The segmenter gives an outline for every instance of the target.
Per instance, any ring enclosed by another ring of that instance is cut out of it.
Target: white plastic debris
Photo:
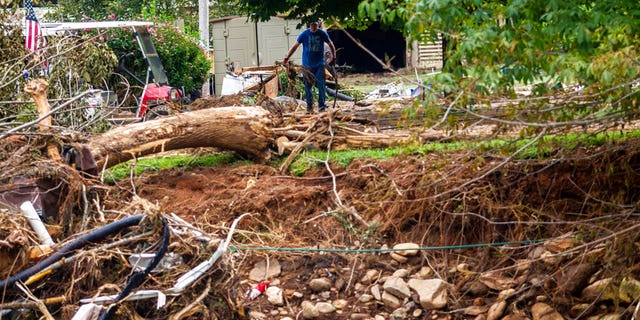
[[[53,245],[55,244],[43,223],[35,209],[33,205],[30,201],[25,201],[20,207],[20,208],[28,219],[29,223],[38,236],[41,244],[48,245]]]

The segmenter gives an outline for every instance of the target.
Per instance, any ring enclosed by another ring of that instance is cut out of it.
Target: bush
[[[174,87],[184,87],[187,96],[201,87],[208,75],[211,65],[204,52],[197,43],[185,35],[177,28],[168,24],[160,24],[149,28],[156,49],[166,71],[170,85]],[[141,79],[145,79],[147,66],[142,57],[138,44],[133,36],[130,28],[124,28],[120,30],[114,30],[107,36],[107,42],[118,57],[126,56],[124,65]]]

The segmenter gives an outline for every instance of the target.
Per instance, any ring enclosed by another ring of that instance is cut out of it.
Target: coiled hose
[[[29,268],[22,271],[15,275],[4,280],[0,280],[0,287],[3,291],[7,288],[12,287],[17,281],[24,281],[30,277],[38,273],[50,265],[64,258],[72,253],[72,252],[89,244],[98,242],[110,235],[117,233],[126,228],[133,226],[138,225],[144,216],[143,214],[137,214],[108,224],[76,239],[55,253]]]

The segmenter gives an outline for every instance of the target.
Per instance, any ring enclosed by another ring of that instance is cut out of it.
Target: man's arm
[[[331,50],[333,59],[332,59],[333,61],[331,62],[335,63],[336,59],[336,50],[334,45],[332,41],[330,40],[328,43]]]
[[[291,47],[288,51],[285,57],[284,62],[287,63],[291,55],[296,51],[300,44],[300,43],[296,41]]]

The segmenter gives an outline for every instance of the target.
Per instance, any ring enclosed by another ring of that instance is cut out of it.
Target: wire
[[[349,249],[327,248],[319,248],[301,247],[297,248],[287,247],[237,247],[231,246],[229,247],[231,251],[271,251],[306,252],[325,252],[348,253],[380,253],[404,251],[408,251],[412,250],[421,251],[449,250],[462,249],[466,249],[482,247],[493,247],[511,245],[532,244],[558,239],[556,238],[549,239],[541,239],[503,242],[474,244],[454,245],[411,248],[399,248],[377,249]]]

